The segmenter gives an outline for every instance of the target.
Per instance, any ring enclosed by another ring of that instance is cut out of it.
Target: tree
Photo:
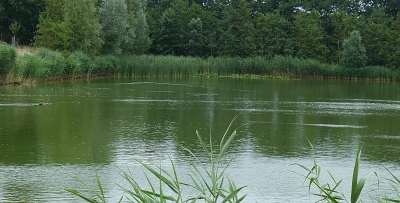
[[[364,66],[366,63],[367,58],[366,57],[366,51],[364,47],[361,43],[361,39],[360,32],[356,30],[355,30],[350,33],[350,37],[344,40],[342,47],[343,47],[341,63],[343,66],[351,68],[358,68]]]
[[[11,43],[14,47],[16,44],[16,39],[15,37],[16,35],[19,31],[21,27],[18,23],[18,22],[15,21],[15,22],[10,25],[9,28],[9,29],[13,36],[12,39],[12,43]]]
[[[103,43],[100,37],[101,26],[99,22],[99,17],[96,6],[98,0],[68,0],[64,6],[64,20],[68,25],[73,32],[70,50],[73,51],[77,50],[82,51],[90,55],[98,54]]]
[[[293,23],[294,25],[294,43],[296,52],[296,56],[302,58],[308,58],[315,59],[321,61],[327,61],[327,57],[328,49],[324,43],[324,39],[326,35],[323,28],[321,24],[321,20],[319,15],[315,10],[310,13],[300,12],[295,15],[295,19]]]
[[[99,10],[100,18],[100,22],[102,26],[102,33],[104,40],[103,53],[110,54],[122,54],[122,45],[124,44],[125,47],[133,47],[134,39],[135,37],[134,28],[129,25],[128,20],[134,20],[129,18],[127,7],[125,0],[103,0],[100,6]]]
[[[188,47],[189,55],[194,56],[202,56],[202,49],[204,45],[203,41],[203,28],[202,21],[201,19],[197,17],[198,18],[192,18],[188,25],[189,29],[189,34],[188,32],[189,38]]]
[[[368,61],[367,62],[368,65],[374,65],[385,66],[388,62],[388,58],[391,52],[390,45],[393,44],[392,37],[390,36],[394,35],[391,32],[390,27],[392,23],[392,18],[387,15],[384,11],[384,9],[372,9],[372,15],[367,17],[365,21],[366,23],[361,33],[363,37],[363,42],[366,48]]]
[[[37,45],[46,47],[51,49],[65,52],[82,51],[90,55],[93,55],[98,53],[103,43],[100,37],[101,26],[99,23],[99,17],[96,8],[97,0],[46,0],[46,10],[41,15],[39,21],[37,34],[35,37],[35,41]]]
[[[169,8],[164,11],[162,16],[160,20],[161,25],[157,31],[156,36],[157,37],[154,41],[155,48],[157,52],[162,54],[183,55],[187,55],[185,48],[188,41],[186,37],[187,37],[187,33],[188,25],[190,19],[188,11],[189,6],[187,0],[174,0]]]
[[[388,67],[392,69],[399,69],[400,67],[400,16],[398,13],[396,19],[391,25],[391,37],[390,50],[389,54],[388,63],[385,65]]]
[[[291,38],[290,34],[291,26],[289,22],[278,13],[274,13],[260,14],[258,17],[256,25],[256,30],[255,34],[256,36],[257,54],[264,56],[287,55],[291,55],[291,51],[293,44],[291,44]]]
[[[1,25],[3,25],[6,18],[6,15],[4,7],[3,8],[1,1],[0,3],[0,34],[1,36],[0,41],[2,41],[3,30],[3,26]]]
[[[343,42],[349,35],[353,30],[359,30],[364,26],[364,22],[357,14],[351,15],[347,15],[345,10],[340,9],[335,11],[331,14],[327,18],[325,23],[327,32],[327,45],[330,52],[330,56],[329,63],[339,64],[341,59],[342,47]]]
[[[135,34],[134,43],[128,44],[126,45],[135,45],[127,47],[123,46],[123,50],[130,53],[141,54],[146,53],[149,48],[152,42],[149,36],[149,28],[145,11],[147,2],[146,0],[126,0],[127,7],[128,11],[128,22],[130,26],[134,29]]]
[[[36,45],[59,51],[66,51],[69,49],[69,45],[72,40],[73,31],[71,29],[68,25],[64,20],[64,14],[63,7],[65,3],[65,0],[46,0],[46,7],[45,11],[40,14],[39,21],[37,28],[38,29],[35,37],[34,38]]]
[[[35,33],[37,29],[37,25],[39,20],[39,13],[44,11],[45,7],[44,0],[0,0],[0,30],[2,38],[9,41],[13,35],[10,29],[10,27],[13,23],[17,22],[20,27],[19,32],[15,34],[21,44],[27,44],[31,43]]]
[[[220,21],[220,25],[222,32],[220,36],[218,41],[219,45],[219,49],[220,55],[229,56],[233,56],[246,57],[250,56],[254,53],[256,48],[255,43],[254,33],[255,29],[253,22],[251,10],[249,4],[244,0],[234,0],[227,6],[225,6],[222,20]]]

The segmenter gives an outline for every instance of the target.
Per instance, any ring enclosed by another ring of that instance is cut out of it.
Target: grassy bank
[[[263,57],[242,58],[236,57],[211,57],[206,59],[197,57],[158,56],[148,55],[127,55],[119,56],[107,55],[91,57],[81,52],[74,52],[66,56],[59,52],[46,49],[18,49],[18,52],[12,47],[5,45],[0,45],[0,83],[25,82],[31,82],[51,80],[60,80],[102,76],[107,75],[144,77],[142,76],[167,77],[208,76],[228,76],[237,77],[243,75],[256,75],[264,77],[251,77],[254,78],[283,78],[277,76],[283,76],[295,78],[333,79],[356,80],[392,81],[400,80],[400,72],[383,67],[377,66],[371,66],[351,69],[337,65],[325,64],[315,60],[281,56],[277,56],[270,59]]]

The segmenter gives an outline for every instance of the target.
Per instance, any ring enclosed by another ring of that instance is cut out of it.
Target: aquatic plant
[[[207,58],[193,57],[166,56],[162,55],[158,56],[150,55],[123,55],[119,56],[109,55],[90,57],[79,51],[72,53],[65,57],[61,53],[45,49],[40,49],[31,55],[42,59],[46,61],[46,67],[40,67],[36,66],[37,69],[42,69],[35,74],[23,74],[18,69],[27,69],[18,65],[35,64],[37,65],[45,62],[34,60],[30,57],[20,56],[17,60],[18,62],[12,71],[16,78],[38,80],[53,78],[62,79],[63,77],[68,78],[74,78],[85,73],[89,77],[93,76],[112,75],[116,76],[155,77],[219,76],[244,75],[259,75],[281,79],[276,76],[284,76],[294,78],[338,79],[353,80],[363,80],[392,81],[400,79],[400,71],[378,66],[370,66],[353,69],[345,68],[339,65],[322,63],[316,60],[298,58],[290,56],[277,56],[270,58],[258,56],[245,58],[235,57],[211,57]],[[7,75],[8,71],[2,71],[2,76]],[[23,60],[29,60],[24,63]]]
[[[66,66],[66,60],[63,55],[59,52],[43,48],[42,48],[34,54],[34,55],[39,57],[47,61],[46,71],[45,71],[48,77],[57,77],[59,78],[63,76]]]
[[[233,181],[224,173],[234,159],[234,156],[227,161],[225,157],[229,147],[236,135],[236,129],[229,135],[230,129],[237,116],[230,123],[221,140],[218,146],[214,146],[212,140],[212,136],[209,137],[209,143],[206,143],[196,130],[196,134],[206,158],[206,163],[189,149],[185,148],[183,149],[191,155],[188,158],[191,168],[191,173],[188,174],[192,182],[182,182],[174,163],[170,158],[170,163],[172,167],[172,173],[160,166],[153,166],[140,162],[142,166],[149,172],[145,174],[150,190],[146,189],[137,182],[130,171],[121,170],[121,176],[129,183],[130,188],[118,185],[121,190],[125,193],[125,197],[121,197],[120,201],[124,198],[130,202],[194,202],[198,200],[204,201],[209,203],[222,202],[234,202],[238,203],[244,200],[246,195],[239,196],[239,192],[245,187],[237,187]],[[66,191],[78,196],[88,202],[106,202],[106,200],[100,179],[96,171],[96,177],[98,190],[91,189],[94,195],[88,195],[74,189],[66,189]],[[194,196],[185,194],[181,188],[188,187],[193,189],[198,192]],[[152,182],[149,177],[150,174],[157,178],[157,183]],[[91,187],[83,181],[78,179],[76,180],[89,187]]]
[[[67,61],[67,66],[65,70],[65,73],[68,75],[73,75],[71,76],[82,74],[88,74],[93,69],[92,60],[88,55],[80,51],[75,51],[68,56]]]
[[[309,168],[301,164],[295,163],[299,166],[304,169],[308,172],[304,179],[309,181],[308,188],[310,193],[312,185],[316,186],[320,193],[313,194],[320,197],[322,202],[328,202],[337,203],[341,200],[346,200],[345,195],[339,190],[339,186],[342,182],[342,180],[337,181],[329,171],[328,172],[333,182],[333,184],[326,183],[322,184],[320,178],[321,171],[321,167],[317,163],[313,146],[310,142],[312,151],[313,163],[313,167]],[[359,199],[361,192],[368,177],[369,176],[375,173],[370,173],[364,176],[360,179],[358,179],[362,147],[362,143],[360,141],[358,148],[354,167],[353,172],[351,192],[350,203],[356,203]]]
[[[3,78],[4,79],[7,75],[14,64],[16,59],[16,50],[15,48],[8,45],[6,45],[0,44],[0,84]]]
[[[28,54],[18,58],[16,65],[16,66],[13,70],[13,72],[18,81],[29,80],[39,80],[48,78],[49,76],[48,66],[52,65],[46,59],[33,55]]]

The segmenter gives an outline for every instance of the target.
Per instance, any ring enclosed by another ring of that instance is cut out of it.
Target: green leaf
[[[80,192],[76,190],[72,189],[65,189],[66,191],[78,196],[88,202],[93,203],[97,203],[99,202],[95,199]]]

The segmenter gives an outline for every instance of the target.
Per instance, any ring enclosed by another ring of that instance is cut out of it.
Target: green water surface
[[[364,142],[361,174],[376,171],[380,177],[387,177],[383,164],[400,176],[400,84],[356,81],[272,80],[216,78],[109,78],[90,81],[14,86],[0,86],[0,202],[75,202],[79,200],[62,189],[67,188],[85,189],[72,178],[77,177],[91,183],[95,183],[93,168],[97,169],[104,183],[107,197],[113,202],[118,201],[122,194],[114,183],[123,183],[123,179],[119,176],[117,167],[130,168],[138,179],[144,181],[143,170],[137,161],[160,164],[168,168],[168,155],[174,160],[185,178],[189,170],[182,145],[200,154],[201,150],[195,134],[196,129],[205,139],[211,133],[217,142],[221,137],[232,118],[241,113],[232,128],[238,128],[238,135],[227,156],[237,156],[227,173],[240,185],[246,185],[245,192],[249,194],[245,202],[304,202],[313,201],[313,197],[308,197],[308,189],[303,187],[303,178],[295,172],[307,174],[292,163],[312,164],[309,141],[315,146],[318,159],[323,168],[339,178],[349,179],[343,186],[344,190],[349,187],[357,146],[360,140]],[[372,178],[369,184],[373,188],[377,178]]]

